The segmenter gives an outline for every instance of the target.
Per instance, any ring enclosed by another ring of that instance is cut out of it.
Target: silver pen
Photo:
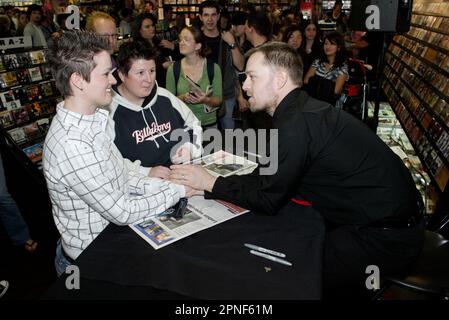
[[[272,256],[255,250],[250,250],[250,253],[254,255],[262,257],[270,260],[274,262],[280,263],[288,266],[292,266],[292,263],[288,261]]]
[[[266,253],[275,256],[283,258],[287,256],[283,253],[279,252],[269,249],[268,249],[252,244],[245,243],[244,246],[245,246],[251,249],[256,250],[260,252]]]

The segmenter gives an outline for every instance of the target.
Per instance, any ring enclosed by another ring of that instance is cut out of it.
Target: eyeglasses
[[[104,37],[108,37],[117,38],[118,36],[118,34],[116,33],[114,34],[100,34],[97,36]]]

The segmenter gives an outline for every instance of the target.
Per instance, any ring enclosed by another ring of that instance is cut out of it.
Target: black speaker
[[[411,18],[412,6],[412,0],[356,0],[351,2],[351,11],[348,23],[349,27],[353,30],[364,31],[391,32],[405,32],[409,31]]]

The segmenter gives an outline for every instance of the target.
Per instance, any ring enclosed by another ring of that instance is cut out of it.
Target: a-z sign
[[[409,30],[410,24],[412,4],[412,0],[359,0],[351,2],[351,13],[349,21],[349,25],[352,30],[369,31],[396,32],[405,32]]]
[[[0,50],[7,49],[20,48],[31,47],[32,45],[32,41],[30,36],[24,36],[22,37],[1,38],[0,39]]]

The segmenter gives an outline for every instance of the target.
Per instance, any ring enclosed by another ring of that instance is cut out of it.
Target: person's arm
[[[365,48],[369,46],[369,44],[366,40],[362,39],[361,40],[355,41],[351,46],[352,49],[360,49]]]
[[[188,106],[182,101],[178,98],[171,96],[170,100],[174,109],[178,111],[184,121],[185,130],[189,132],[190,137],[190,141],[182,145],[179,149],[183,148],[187,148],[190,152],[191,158],[196,158],[201,156],[202,152],[202,130],[201,123]]]
[[[238,94],[237,98],[238,106],[240,111],[243,112],[249,109],[250,105],[248,101],[248,100],[245,99],[242,88],[239,82],[238,89]]]
[[[348,75],[348,67],[346,63],[344,63],[340,69],[339,67],[338,75],[336,79],[335,89],[335,93],[336,95],[340,95],[349,76]]]
[[[234,67],[239,71],[243,71],[245,64],[245,60],[244,56],[240,50],[240,49],[233,34],[229,31],[225,31],[223,32],[222,33],[222,37],[223,41],[227,43],[229,45],[233,60]]]
[[[253,173],[246,175],[223,177],[216,178],[210,175],[202,168],[198,166],[188,165],[171,166],[172,172],[170,180],[181,183],[198,190],[205,190],[205,198],[221,199],[255,211],[272,215],[276,214],[281,207],[294,196],[305,168],[311,138],[306,129],[308,124],[292,122],[279,131],[278,159],[273,159],[271,165],[278,164],[277,168],[273,168],[273,175],[259,175],[260,170],[256,169]],[[301,140],[296,139],[300,136]]]
[[[311,78],[316,75],[316,70],[314,66],[311,66],[307,72],[304,78],[304,84],[308,84],[308,83],[310,79]]]
[[[79,141],[69,141],[64,146],[64,156],[59,162],[59,169],[61,173],[61,182],[88,206],[100,214],[106,219],[118,225],[125,225],[133,223],[145,217],[157,214],[169,208],[178,202],[181,197],[185,196],[185,190],[180,186],[164,180],[149,178],[136,172],[129,172],[117,157],[103,157],[104,153],[94,149],[92,144]],[[84,150],[81,157],[80,150]]]
[[[340,95],[344,87],[346,81],[348,77],[347,75],[343,74],[342,74],[338,76],[335,83],[335,93],[336,95]]]

